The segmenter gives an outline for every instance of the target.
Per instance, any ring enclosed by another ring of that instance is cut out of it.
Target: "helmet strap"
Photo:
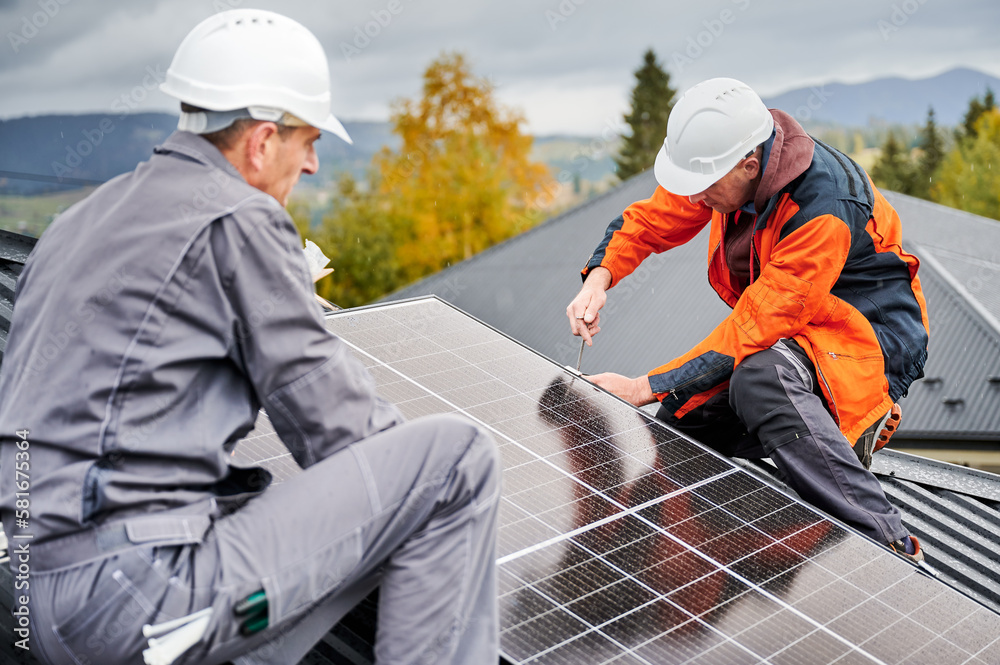
[[[291,127],[308,126],[308,124],[297,117],[281,110],[262,107],[249,107],[228,111],[215,111],[181,112],[178,123],[178,130],[191,132],[197,134],[210,134],[226,128],[241,119],[253,119],[274,122],[280,125]]]
[[[253,118],[247,108],[228,111],[217,111],[181,112],[178,123],[178,130],[191,132],[197,134],[209,134],[219,131],[228,127],[238,120]]]

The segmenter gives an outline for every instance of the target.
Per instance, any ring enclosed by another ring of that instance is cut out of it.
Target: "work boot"
[[[853,446],[858,457],[865,469],[870,469],[874,452],[881,450],[886,444],[899,427],[901,420],[901,407],[894,403],[890,410],[881,418],[868,427]]]
[[[888,544],[893,551],[914,563],[918,564],[924,560],[924,556],[919,542],[916,537],[911,535]]]

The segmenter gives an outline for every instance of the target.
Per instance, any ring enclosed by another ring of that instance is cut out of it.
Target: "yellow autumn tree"
[[[391,119],[393,130],[402,141],[398,150],[383,149],[373,160],[381,177],[379,196],[387,202],[396,225],[396,261],[405,280],[418,279],[469,257],[536,224],[541,219],[543,204],[549,202],[554,185],[547,166],[530,161],[532,137],[522,131],[523,115],[499,104],[494,97],[494,86],[485,78],[474,76],[464,55],[448,52],[432,62],[423,75],[423,96],[417,100],[403,99],[393,104]]]
[[[361,183],[348,174],[339,179],[331,208],[320,228],[310,230],[310,237],[325,251],[335,272],[317,284],[317,293],[344,308],[364,304],[477,253],[538,223],[556,188],[547,166],[530,161],[531,137],[522,131],[523,116],[497,103],[490,81],[474,76],[466,59],[461,54],[445,54],[431,63],[424,74],[422,98],[415,100],[402,99],[392,105],[391,128],[401,141],[397,150],[385,148],[375,155],[370,171]]]
[[[974,132],[958,141],[956,146],[944,157],[938,172],[938,178],[931,190],[932,198],[936,202],[980,215],[1000,219],[1000,110],[994,107],[981,113],[974,125]]]

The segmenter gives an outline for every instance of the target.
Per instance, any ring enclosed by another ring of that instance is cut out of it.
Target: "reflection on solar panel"
[[[327,326],[346,341],[375,376],[380,394],[397,404],[408,418],[441,412],[460,412],[488,427],[498,442],[504,466],[499,559],[502,656],[513,663],[594,664],[731,663],[1000,663],[1000,617],[881,548],[759,480],[720,457],[441,301],[425,299],[335,314]],[[238,453],[246,460],[268,456],[267,432],[241,444]],[[287,457],[268,462],[280,478],[290,475]]]

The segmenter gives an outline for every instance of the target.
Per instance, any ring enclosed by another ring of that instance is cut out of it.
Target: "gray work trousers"
[[[176,663],[295,664],[358,602],[377,586],[381,586],[375,651],[378,664],[442,663],[494,665],[499,658],[495,550],[500,473],[496,444],[485,432],[466,419],[447,415],[423,418],[392,428],[341,450],[280,485],[270,488],[229,515],[219,516],[201,543],[177,546],[129,548],[102,559],[60,570],[32,572],[33,647],[50,663],[84,665],[142,662],[143,624],[157,624],[210,607],[214,610],[206,635]],[[241,636],[233,606],[262,587],[267,593],[269,627],[255,635]]]
[[[728,388],[679,419],[661,407],[656,417],[726,456],[750,459],[771,458],[783,479],[801,498],[879,542],[889,543],[908,535],[897,509],[890,504],[877,478],[862,466],[853,449],[836,424],[821,393],[814,367],[802,348],[792,340],[782,339],[773,347],[748,357],[734,369]]]

